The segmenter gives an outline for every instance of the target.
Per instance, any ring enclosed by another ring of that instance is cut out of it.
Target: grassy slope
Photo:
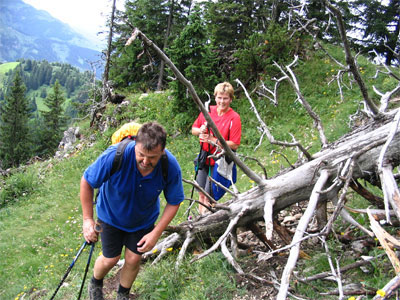
[[[0,299],[21,299],[24,295],[40,292],[44,295],[38,299],[49,299],[83,241],[81,234],[81,211],[79,201],[79,181],[83,171],[107,145],[113,128],[101,136],[98,134],[94,147],[74,154],[70,159],[59,162],[49,161],[29,166],[25,174],[33,177],[36,184],[35,190],[19,197],[17,201],[0,210],[0,283]],[[140,274],[134,288],[142,294],[142,299],[231,299],[235,289],[233,280],[229,273],[231,269],[220,254],[216,253],[192,265],[185,262],[179,273],[173,270],[175,256],[178,250],[173,249],[171,256],[153,267],[148,266]],[[329,86],[325,85],[337,70],[333,64],[324,57],[316,57],[311,61],[301,63],[295,70],[304,95],[323,120],[329,140],[332,141],[348,131],[347,122],[349,113],[356,112],[359,94],[356,90],[345,90],[345,101],[340,101],[337,86],[333,83]],[[276,108],[264,99],[254,100],[262,117],[270,128],[276,139],[291,139],[290,132],[299,140],[312,147],[312,152],[317,151],[319,145],[317,132],[312,126],[312,122],[298,103],[290,89],[284,84],[281,88],[281,101]],[[247,99],[242,96],[235,100],[233,107],[241,114],[243,125],[243,138],[239,153],[258,157],[265,165],[270,177],[288,163],[276,152],[282,152],[293,162],[298,155],[293,151],[270,146],[265,140],[255,153],[253,148],[259,143],[259,134],[256,129],[257,122],[249,107]],[[146,99],[140,100],[135,94],[128,97],[137,104],[128,107],[118,118],[125,119],[137,118],[142,122],[156,118],[169,129],[173,128],[174,120],[168,114],[168,106],[167,95],[151,94]],[[182,166],[183,177],[188,179],[193,177],[193,159],[198,149],[196,138],[184,133],[168,141],[168,147],[175,155]],[[77,296],[87,255],[81,256],[67,280],[68,285],[60,289],[57,299],[70,299]],[[239,181],[237,185],[240,191],[245,191],[255,184],[239,172]],[[173,223],[177,224],[186,219],[185,212],[188,204],[184,203]],[[374,74],[374,69],[361,60],[361,65],[366,71],[365,78]],[[394,86],[393,82],[385,80],[377,83],[378,88]],[[379,286],[388,278],[379,273],[374,279]],[[248,161],[249,165],[255,170],[261,173],[260,169],[255,163]],[[185,184],[185,195],[190,196],[191,188]],[[113,114],[113,108],[109,107],[108,113]],[[95,257],[100,252],[97,246]],[[86,137],[92,133],[85,131]],[[271,154],[272,150],[278,151]]]
[[[38,111],[48,111],[48,107],[44,104],[44,99],[40,97],[41,91],[42,89],[46,89],[46,91],[47,95],[48,95],[53,92],[53,86],[43,85],[44,86],[40,86],[37,90],[31,90],[25,94],[28,99],[35,98],[36,103]],[[5,73],[10,70],[12,70],[20,64],[19,62],[10,62],[8,63],[0,64],[0,89],[3,88]],[[64,108],[66,108],[69,104],[71,100],[71,98],[66,98],[66,100],[64,103]],[[65,88],[61,86],[61,89],[63,93],[64,97],[66,97],[67,92],[66,94]],[[55,71],[61,67],[54,66],[53,68]]]
[[[19,63],[20,62],[8,62],[10,63],[6,63],[0,64],[0,89],[4,87],[3,86],[4,82],[3,82],[6,71],[7,73],[10,70],[14,69]]]

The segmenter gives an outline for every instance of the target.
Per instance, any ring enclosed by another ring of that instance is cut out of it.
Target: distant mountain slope
[[[40,60],[44,59],[50,62],[64,62],[85,70],[90,69],[88,62],[94,62],[100,60],[100,52],[92,49],[90,49],[95,47],[86,39],[81,35],[73,30],[70,26],[54,18],[45,11],[36,9],[20,0],[0,0],[0,62],[10,62],[15,61],[21,58],[28,59]]]

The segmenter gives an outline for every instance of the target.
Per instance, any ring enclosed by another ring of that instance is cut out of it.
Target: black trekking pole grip
[[[51,300],[53,300],[56,295],[58,291],[69,274],[83,250],[88,243],[85,241],[82,245],[81,247],[77,253],[75,257],[70,265],[67,270],[63,277],[58,286],[50,299]]]

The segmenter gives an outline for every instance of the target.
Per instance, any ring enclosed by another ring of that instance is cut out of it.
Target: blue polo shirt
[[[125,231],[132,232],[150,227],[156,222],[160,212],[160,203],[159,196],[162,190],[167,202],[172,205],[179,205],[184,199],[181,170],[176,158],[167,150],[164,150],[168,158],[168,171],[167,182],[165,182],[162,173],[161,159],[152,172],[148,175],[143,177],[137,168],[135,154],[135,142],[131,142],[127,146],[124,152],[123,161],[120,169],[114,175],[110,176],[112,166],[118,144],[111,146],[100,155],[95,162],[86,169],[84,173],[84,177],[92,188],[100,188],[96,208],[98,218],[108,224]]]

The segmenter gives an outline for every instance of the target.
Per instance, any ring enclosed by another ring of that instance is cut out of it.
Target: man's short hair
[[[144,149],[148,150],[152,150],[156,148],[160,145],[162,150],[164,150],[166,145],[166,137],[167,135],[165,130],[159,123],[155,122],[147,122],[141,126],[137,134],[136,143],[140,143]]]
[[[216,94],[219,93],[225,93],[229,95],[232,100],[234,99],[234,90],[232,85],[228,82],[225,82],[217,84],[214,90],[214,96],[218,95]]]

